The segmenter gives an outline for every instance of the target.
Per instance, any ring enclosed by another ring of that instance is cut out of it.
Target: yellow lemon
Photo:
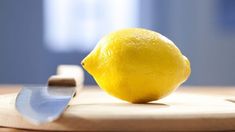
[[[171,40],[156,32],[150,30],[138,28],[128,28],[111,33],[101,39],[91,53],[83,59],[82,64],[85,70],[92,75],[101,88],[111,95],[126,101],[134,103],[146,103],[150,101],[157,100],[169,94],[173,91],[189,77],[191,71],[189,60],[185,57]]]

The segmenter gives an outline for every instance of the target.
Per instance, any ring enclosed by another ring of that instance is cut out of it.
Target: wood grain
[[[161,100],[152,102],[148,104],[130,104],[110,96],[96,87],[94,88],[87,87],[82,91],[80,95],[71,102],[71,106],[67,109],[60,119],[51,123],[38,126],[33,125],[23,119],[15,109],[14,104],[16,93],[18,86],[7,91],[4,85],[5,89],[0,87],[0,93],[3,91],[8,94],[3,94],[0,97],[0,127],[16,128],[8,130],[18,130],[18,129],[31,130],[41,130],[64,131],[154,131],[158,130],[163,131],[224,131],[235,130],[235,105],[234,101],[235,93],[235,88],[231,87],[188,87],[180,88],[175,92],[169,96]],[[10,91],[13,94],[9,94]]]

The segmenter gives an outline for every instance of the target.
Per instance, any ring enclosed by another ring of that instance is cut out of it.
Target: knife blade
[[[47,86],[25,86],[21,89],[16,98],[16,102],[15,105],[16,109],[23,117],[24,118],[34,124],[42,124],[46,123],[51,122],[59,118],[62,113],[66,110],[71,99],[80,92],[83,82],[83,73],[82,69],[78,66],[72,65],[62,65],[57,68],[57,75],[54,75],[49,78]]]

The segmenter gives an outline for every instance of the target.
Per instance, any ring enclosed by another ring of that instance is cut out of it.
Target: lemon
[[[83,59],[82,65],[87,72],[93,76],[95,80],[101,88],[111,95],[123,100],[133,103],[148,103],[146,102],[157,100],[169,94],[185,81],[186,81],[190,74],[191,70],[189,61],[181,52],[172,41],[165,37],[159,33],[150,30],[138,28],[127,28],[109,34],[101,39],[88,56]]]

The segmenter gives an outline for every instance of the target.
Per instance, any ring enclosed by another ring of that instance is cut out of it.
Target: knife
[[[71,99],[80,92],[81,89],[83,84],[83,79],[84,77],[82,69],[78,66],[74,65],[60,65],[57,69],[57,75],[55,75],[51,76],[48,80],[47,86],[25,86],[21,89],[16,98],[16,102],[15,105],[16,109],[22,116],[24,118],[34,124],[42,124],[46,123],[51,122],[59,118],[60,116],[66,109],[69,105],[68,105]]]

